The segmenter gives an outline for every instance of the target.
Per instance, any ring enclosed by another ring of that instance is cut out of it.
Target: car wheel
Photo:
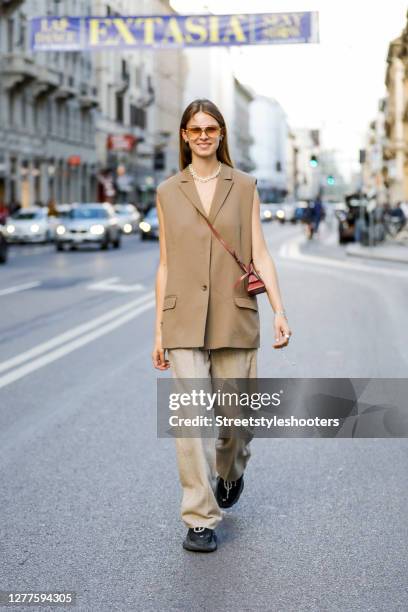
[[[7,262],[8,250],[7,243],[4,241],[0,242],[0,264],[4,264]]]
[[[140,236],[140,240],[144,241],[145,239],[146,241],[146,235],[145,233],[141,233]]]
[[[56,250],[59,251],[64,251],[64,245],[58,242],[56,244]]]
[[[119,233],[116,240],[114,241],[113,242],[113,247],[116,249],[121,247],[121,234]]]
[[[109,246],[109,238],[107,235],[103,240],[100,245],[100,249],[103,250],[107,250]]]

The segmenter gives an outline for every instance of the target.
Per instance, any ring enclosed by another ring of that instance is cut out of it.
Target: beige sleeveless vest
[[[193,178],[187,168],[159,184],[157,191],[163,213],[167,261],[167,275],[161,324],[163,348],[188,348],[199,347],[210,349],[226,347],[247,348],[258,348],[260,344],[259,317],[256,297],[251,297],[246,293],[247,277],[234,290],[234,283],[244,273],[232,256],[228,253],[213,234],[203,217],[207,217],[228,244],[245,264],[250,263],[252,250],[252,208],[256,179],[248,174],[223,163],[217,182],[214,196],[208,218],[203,207]]]

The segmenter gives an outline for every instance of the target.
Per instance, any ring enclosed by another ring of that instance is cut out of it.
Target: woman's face
[[[207,158],[215,155],[223,135],[219,124],[217,120],[209,114],[200,111],[191,117],[187,124],[186,129],[182,131],[183,138],[189,145],[192,152],[199,157],[203,157]],[[202,131],[205,127],[207,131]]]

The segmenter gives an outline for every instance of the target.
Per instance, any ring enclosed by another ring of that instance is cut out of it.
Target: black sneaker
[[[225,481],[220,477],[217,478],[216,493],[216,497],[219,507],[224,508],[229,508],[233,506],[238,500],[243,490],[244,486],[243,474],[238,480],[234,481]]]
[[[190,551],[199,552],[214,552],[217,548],[217,538],[213,529],[201,527],[189,528],[186,538],[183,542],[183,548]]]

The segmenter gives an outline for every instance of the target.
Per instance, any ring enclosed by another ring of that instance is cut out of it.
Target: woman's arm
[[[164,354],[165,352],[162,347],[162,337],[161,324],[163,308],[164,295],[167,279],[167,272],[166,249],[163,215],[158,195],[156,193],[156,204],[159,223],[159,239],[160,255],[159,264],[156,275],[155,289],[156,301],[156,313],[154,346],[152,354],[152,358],[154,367],[160,370],[168,369],[170,365]]]
[[[265,285],[269,301],[274,312],[278,313],[275,316],[275,341],[274,348],[281,348],[288,345],[289,339],[284,336],[288,335],[292,335],[285,315],[280,314],[284,309],[280,291],[277,273],[275,265],[266,245],[260,218],[260,201],[257,188],[255,186],[252,213],[252,256],[255,269],[260,275]]]

